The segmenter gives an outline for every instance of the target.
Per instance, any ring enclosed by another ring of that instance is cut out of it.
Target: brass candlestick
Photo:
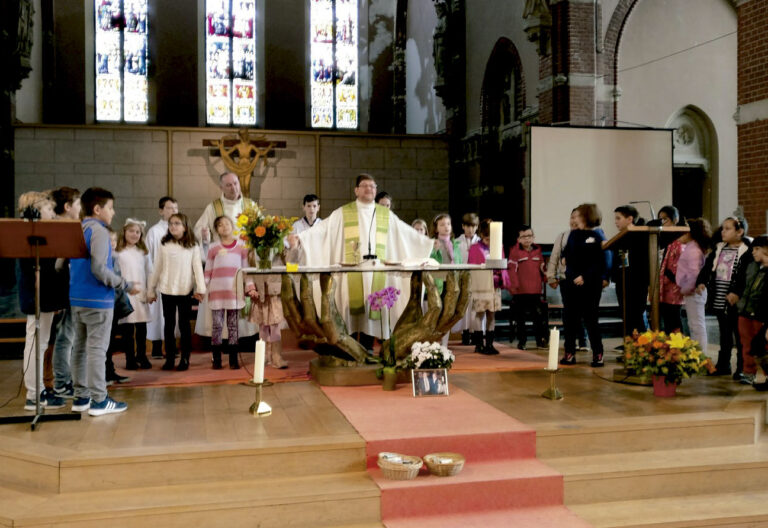
[[[550,374],[550,387],[540,395],[543,397],[552,400],[560,400],[564,397],[560,390],[556,387],[555,378],[556,374],[562,369],[556,369],[552,370],[548,369],[543,369]]]
[[[262,400],[262,395],[263,383],[255,383],[255,398],[254,402],[250,407],[249,411],[252,416],[257,417],[264,417],[268,416],[272,414],[272,409],[267,403]]]

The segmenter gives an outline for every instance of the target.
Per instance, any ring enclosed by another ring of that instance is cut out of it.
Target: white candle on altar
[[[502,232],[502,222],[490,222],[490,259],[499,260],[503,258],[502,251],[502,243],[503,239]]]
[[[556,370],[558,367],[559,334],[559,331],[555,326],[550,330],[549,341],[548,370]]]
[[[256,342],[255,349],[255,359],[253,381],[255,383],[263,383],[264,379],[264,372],[265,350],[265,341],[260,339]]]

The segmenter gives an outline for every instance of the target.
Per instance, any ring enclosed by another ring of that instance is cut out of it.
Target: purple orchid
[[[400,294],[400,290],[390,286],[373,293],[368,296],[368,301],[371,311],[379,311],[383,308],[391,309],[396,302]]]

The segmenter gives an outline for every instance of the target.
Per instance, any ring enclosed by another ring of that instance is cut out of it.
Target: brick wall
[[[739,202],[743,207],[753,235],[767,232],[766,213],[768,209],[768,113],[763,110],[757,113],[756,119],[738,124],[738,160]],[[768,107],[768,0],[749,0],[740,4],[738,9],[738,105],[758,104],[764,108]]]
[[[138,217],[154,224],[157,217],[157,200],[168,192],[168,135],[171,137],[172,174],[172,193],[179,201],[180,209],[195,221],[207,203],[219,195],[218,175],[226,169],[219,158],[208,156],[209,148],[202,146],[202,139],[219,139],[224,131],[212,129],[184,130],[142,128],[137,130],[103,127],[40,127],[18,127],[15,132],[15,182],[17,196],[26,190],[42,190],[67,185],[83,190],[90,186],[100,185],[115,193],[117,214],[113,225],[121,225],[125,217]],[[394,197],[394,211],[407,223],[418,216],[428,219],[448,209],[448,149],[446,141],[430,136],[388,136],[294,134],[265,132],[269,139],[286,141],[286,147],[269,160],[266,168],[260,165],[251,181],[251,197],[276,214],[301,215],[301,199],[307,193],[317,193],[321,198],[321,216],[325,217],[335,208],[353,198],[354,177],[365,171],[375,176],[380,188]],[[316,189],[316,142],[320,150],[320,188]]]

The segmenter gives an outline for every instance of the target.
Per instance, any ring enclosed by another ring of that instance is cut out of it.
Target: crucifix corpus
[[[268,141],[264,135],[255,136],[251,138],[247,129],[243,128],[238,130],[237,135],[226,135],[217,140],[211,139],[203,139],[203,146],[216,147],[216,149],[211,151],[211,155],[221,157],[226,167],[232,172],[238,176],[243,196],[250,196],[250,181],[254,170],[258,165],[261,158],[274,157],[276,149],[286,149],[286,141]]]

